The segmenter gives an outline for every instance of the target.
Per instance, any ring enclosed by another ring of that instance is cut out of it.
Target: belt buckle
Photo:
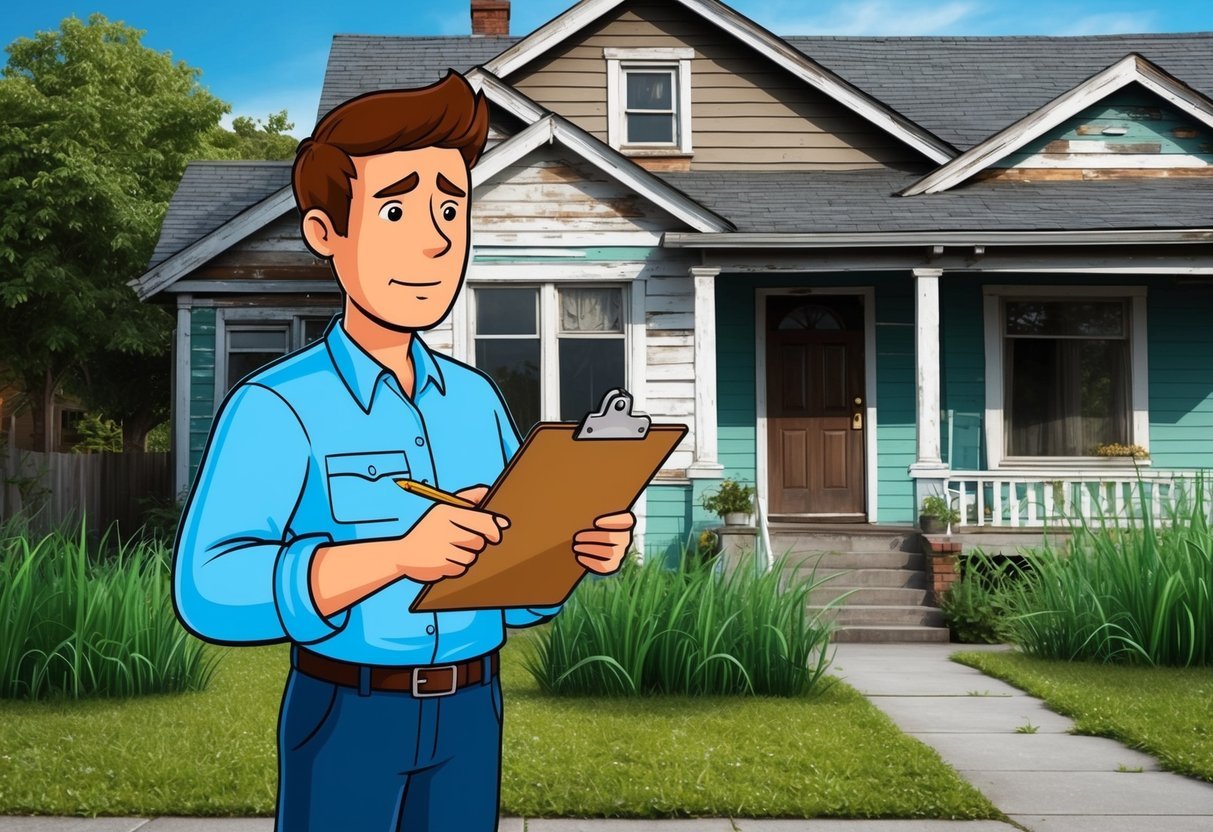
[[[449,695],[455,693],[457,689],[457,665],[431,666],[414,668],[411,680],[412,696],[422,698]],[[421,675],[423,671],[427,674],[431,671],[440,671],[449,669],[451,676],[451,685],[449,690],[427,692],[419,690],[418,685],[427,681],[429,677]]]

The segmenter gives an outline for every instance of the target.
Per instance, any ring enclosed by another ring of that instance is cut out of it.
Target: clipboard
[[[409,608],[412,613],[499,608],[556,606],[566,600],[588,571],[577,562],[571,541],[578,531],[591,528],[600,515],[629,510],[689,430],[683,424],[652,424],[650,416],[632,413],[632,396],[620,387],[607,392],[598,411],[587,415],[581,422],[541,422],[533,428],[479,506],[511,518],[500,543],[487,547],[463,574],[425,585]]]

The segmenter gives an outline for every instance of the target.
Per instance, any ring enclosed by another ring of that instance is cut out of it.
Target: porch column
[[[192,376],[191,367],[191,324],[193,299],[191,294],[177,294],[177,322],[175,336],[175,352],[171,384],[173,400],[171,415],[172,421],[171,440],[172,456],[174,468],[174,501],[189,487],[190,389]]]
[[[721,269],[709,267],[691,267],[690,272],[694,286],[694,359],[695,363],[694,448],[694,461],[688,469],[688,477],[720,478],[724,467],[718,462],[717,437],[717,394],[715,281]]]
[[[940,335],[939,284],[943,269],[933,268],[917,268],[913,270],[915,286],[916,458],[909,470],[910,476],[915,479],[915,518],[920,508],[925,495],[943,493],[948,466],[941,461],[940,446]]]

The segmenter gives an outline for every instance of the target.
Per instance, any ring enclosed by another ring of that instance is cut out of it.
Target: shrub
[[[716,514],[722,517],[726,514],[735,513],[743,513],[748,514],[753,511],[753,499],[755,492],[755,488],[727,478],[723,480],[715,493],[703,495],[701,502],[705,510]]]
[[[119,696],[204,689],[214,672],[219,655],[204,656],[204,644],[181,627],[171,603],[170,552],[162,545],[147,541],[112,545],[103,559],[90,555],[83,521],[78,538],[60,530],[33,541],[18,524],[11,522],[0,528],[0,698]],[[104,537],[99,548],[107,548]]]
[[[718,557],[699,564],[684,551],[678,570],[655,563],[636,564],[629,559],[618,573],[600,581],[583,581],[552,623],[536,634],[524,662],[544,692],[559,694],[622,695],[667,694],[745,694],[797,696],[812,692],[829,666],[826,650],[832,625],[819,618],[806,618],[805,605],[808,592],[821,581],[801,579],[784,588],[786,555],[771,570],[761,573],[743,567],[721,575]]]
[[[1008,561],[997,562],[979,549],[966,554],[960,564],[961,576],[941,596],[939,601],[946,623],[955,639],[962,643],[1002,643],[1009,640],[1007,616],[1009,612],[1004,595],[1006,586],[1010,579]]]
[[[1032,573],[1027,580],[1010,588],[1005,598],[1015,614],[1009,618],[1011,637],[1025,653],[1050,658],[1180,666],[1213,664],[1213,539],[1203,479],[1199,478],[1166,512],[1165,525],[1152,515],[1150,495],[1139,481],[1139,506],[1130,510],[1140,526],[1118,527],[1114,520],[1075,524],[1068,545],[1061,551],[1048,544],[1028,552]]]

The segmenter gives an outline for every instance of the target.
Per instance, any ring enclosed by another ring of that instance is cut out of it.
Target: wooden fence
[[[143,524],[147,501],[154,498],[166,503],[173,495],[173,473],[169,453],[120,454],[116,453],[45,453],[21,450],[10,447],[0,449],[0,521],[23,513],[30,522],[32,531],[43,533],[62,524],[78,528],[82,513],[91,532],[103,532],[116,522],[120,533],[132,534]]]

